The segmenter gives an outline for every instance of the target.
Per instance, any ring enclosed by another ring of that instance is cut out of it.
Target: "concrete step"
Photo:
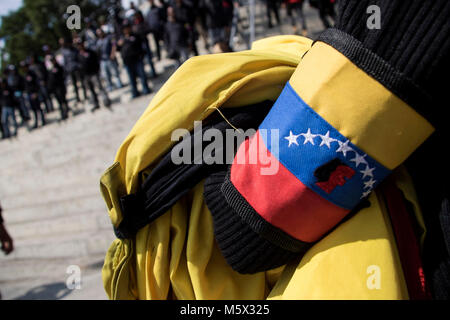
[[[5,258],[2,258],[0,268],[3,269],[2,265],[6,265],[8,260],[25,259],[51,259],[72,258],[76,259],[86,257],[93,255],[101,255],[105,254],[110,245],[115,238],[112,228],[108,229],[92,230],[75,233],[53,235],[48,237],[37,237],[33,239],[18,239],[15,243],[15,250]]]
[[[31,259],[0,259],[0,288],[9,282],[13,282],[30,280],[38,278],[41,280],[53,280],[56,278],[61,279],[62,283],[68,277],[67,268],[72,265],[79,266],[82,272],[93,268],[101,270],[104,258],[104,254],[102,253],[88,257],[84,256],[80,257],[50,258],[52,259],[39,258]]]
[[[64,141],[70,142],[81,137],[82,138],[91,133],[100,133],[109,127],[121,128],[126,124],[134,124],[137,119],[142,113],[151,99],[152,95],[147,95],[134,100],[137,106],[134,108],[127,108],[117,104],[113,105],[112,111],[103,108],[94,113],[88,112],[70,118],[63,123],[51,124],[35,131],[28,132],[23,129],[15,140],[0,141],[0,150],[11,154],[32,148],[42,147],[42,145],[51,146],[57,145]],[[112,121],[114,120],[122,120],[120,121]]]
[[[10,221],[7,226],[10,233],[16,240],[26,238],[43,237],[53,235],[74,233],[102,229],[111,229],[111,222],[103,206],[103,210],[99,209],[90,208],[81,213],[67,214],[63,215],[59,212],[59,216],[53,215],[49,215],[44,218],[27,221],[18,222]],[[74,211],[69,208],[68,210]]]
[[[20,151],[13,153],[8,153],[8,158],[4,161],[7,166],[0,169],[1,173],[7,175],[16,175],[18,174],[10,169],[15,168],[31,169],[35,170],[50,167],[55,163],[67,161],[69,159],[78,157],[82,154],[88,154],[95,158],[95,155],[101,152],[107,152],[112,155],[109,157],[113,158],[116,153],[110,151],[117,150],[134,124],[135,120],[128,123],[122,121],[122,125],[112,125],[99,132],[94,132],[72,140],[57,142],[53,142],[45,144],[45,148],[30,147],[27,151]]]
[[[98,183],[94,184],[92,182],[94,178],[87,180],[82,180],[75,183],[53,186],[46,189],[38,188],[40,189],[33,188],[27,189],[23,188],[17,193],[6,193],[6,197],[2,202],[2,206],[9,209],[8,211],[29,206],[43,205],[56,200],[61,201],[67,200],[79,197],[85,197],[91,195],[100,194],[100,189]]]
[[[45,174],[32,171],[23,177],[4,177],[0,182],[0,200],[4,208],[19,206],[14,204],[16,198],[23,195],[32,197],[27,199],[27,203],[34,203],[41,194],[49,193],[48,198],[55,200],[55,195],[60,193],[64,194],[74,186],[78,184],[81,187],[89,185],[97,191],[99,190],[99,183],[100,175],[105,169],[100,167],[101,163],[89,164],[92,166],[78,171],[75,169],[79,169],[74,166],[68,169],[63,167],[57,168]],[[10,202],[10,197],[14,198]]]
[[[44,204],[34,207],[31,206],[8,211],[7,222],[8,227],[12,233],[14,229],[20,228],[31,229],[34,227],[44,230],[48,228],[49,220],[57,222],[58,219],[69,218],[81,218],[86,215],[96,214],[100,212],[102,215],[107,216],[106,206],[102,198],[93,196],[84,197],[65,200],[49,206]],[[15,236],[18,236],[24,233],[16,230]],[[36,233],[45,231],[35,230]],[[56,232],[58,228],[52,227]]]
[[[57,154],[66,153],[72,154],[80,149],[73,148],[85,146],[86,150],[94,145],[97,140],[103,140],[110,143],[112,139],[119,141],[119,144],[125,137],[124,132],[128,133],[140,115],[131,113],[125,119],[122,117],[108,119],[105,123],[100,124],[97,122],[93,121],[86,127],[77,127],[75,132],[67,129],[60,138],[54,137],[48,137],[45,141],[37,142],[30,142],[24,143],[22,147],[15,150],[4,150],[0,148],[1,151],[9,155],[5,160],[5,165],[20,165],[20,163],[25,163],[36,160],[36,153],[46,154],[46,158],[50,158],[57,150]],[[36,161],[35,165],[41,165],[40,161]],[[46,160],[41,162],[45,164]],[[98,127],[102,127],[100,131]],[[88,143],[92,141],[91,145]]]

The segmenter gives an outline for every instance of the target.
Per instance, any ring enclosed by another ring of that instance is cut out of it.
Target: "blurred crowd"
[[[108,92],[125,86],[121,76],[122,69],[126,71],[133,98],[151,93],[151,79],[158,77],[154,64],[155,59],[160,61],[165,50],[165,58],[173,59],[178,67],[192,55],[198,55],[197,40],[201,38],[207,52],[229,52],[233,50],[233,39],[238,31],[239,15],[238,7],[247,5],[248,1],[236,0],[148,0],[148,10],[144,13],[132,2],[129,8],[111,8],[108,19],[85,19],[84,30],[74,30],[70,38],[60,38],[57,46],[49,44],[43,46],[42,51],[33,53],[18,65],[8,65],[0,79],[1,138],[5,139],[17,135],[18,127],[25,126],[30,130],[46,125],[46,114],[56,111],[56,104],[62,121],[67,119],[73,107],[69,106],[67,96],[69,82],[73,87],[74,95],[77,103],[89,100],[94,111],[102,106],[109,108],[111,104]],[[280,7],[285,9],[294,34],[308,35],[308,26],[303,11],[306,0],[265,0],[268,28],[273,28],[273,17],[276,24],[280,24]],[[309,0],[309,4],[318,10],[325,29],[333,24],[335,13],[333,0]],[[154,42],[155,56],[151,49],[150,40]],[[145,65],[149,65],[150,75],[145,72]]]

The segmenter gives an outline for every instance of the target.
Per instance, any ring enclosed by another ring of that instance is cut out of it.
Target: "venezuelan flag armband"
[[[205,182],[205,201],[213,217],[216,238],[223,255],[234,270],[243,273],[252,273],[273,269],[303,254],[315,243],[324,237],[352,211],[364,204],[364,199],[433,132],[434,128],[426,119],[389,88],[403,88],[407,80],[390,77],[392,67],[385,64],[379,65],[380,60],[356,44],[351,47],[360,50],[359,61],[354,61],[333,46],[318,40],[303,57],[270,111],[253,136],[240,145],[228,172],[210,176]],[[380,78],[371,71],[383,70]],[[371,70],[363,69],[369,65]]]
[[[332,47],[322,42],[316,42],[304,57],[267,116],[260,126],[255,136],[240,147],[230,170],[226,197],[233,208],[250,225],[269,224],[273,229],[264,233],[266,237],[276,242],[281,236],[274,234],[281,231],[296,241],[311,243],[318,240],[329,231],[366,197],[432,133],[434,129],[428,121],[376,80],[351,62],[348,58]],[[250,205],[235,204],[236,193]],[[258,160],[253,163],[250,157],[258,153]]]

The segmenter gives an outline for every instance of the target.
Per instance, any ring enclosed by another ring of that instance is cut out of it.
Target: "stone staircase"
[[[143,96],[130,101],[130,87],[111,92],[110,98],[114,101],[111,110],[102,108],[94,113],[90,112],[91,105],[77,106],[76,115],[63,122],[59,121],[59,111],[47,115],[50,125],[29,132],[25,127],[20,129],[16,138],[6,141],[0,140],[0,202],[4,210],[3,215],[8,229],[14,240],[15,251],[8,256],[0,255],[0,288],[4,299],[23,298],[46,298],[53,288],[65,288],[66,270],[69,265],[79,265],[83,271],[91,272],[91,289],[69,294],[67,298],[105,298],[99,274],[104,256],[114,236],[106,208],[100,193],[99,180],[105,169],[113,163],[117,149],[151,100],[153,95]],[[257,37],[290,33],[290,25],[286,23],[269,31],[265,27],[265,10],[259,6],[257,20]],[[155,65],[160,76],[153,83],[153,92],[157,91],[173,72],[173,61],[163,59]],[[312,33],[322,29],[316,13],[307,8],[305,14],[311,16],[309,27]],[[199,39],[198,48],[204,53],[204,46]],[[124,71],[122,75],[124,83],[128,82]],[[245,49],[243,42],[237,49]],[[58,295],[49,295],[53,298],[59,299]],[[38,292],[45,289],[49,292]]]
[[[12,141],[0,141],[1,162],[0,171],[0,198],[7,227],[14,240],[15,251],[8,256],[0,258],[0,281],[10,281],[42,275],[42,272],[31,264],[20,272],[14,272],[14,267],[30,260],[40,260],[39,264],[45,264],[45,260],[49,260],[49,264],[53,263],[53,259],[66,259],[66,265],[75,264],[84,257],[103,255],[114,237],[99,187],[99,177],[106,168],[113,163],[115,153],[128,132],[144,110],[151,99],[150,95],[137,99],[130,103],[115,104],[111,111],[103,108],[93,114],[88,111],[71,118],[64,123],[54,123],[30,133],[23,129],[19,130],[18,137]],[[58,118],[57,112],[49,114],[49,118]],[[127,95],[126,90],[116,94]]]

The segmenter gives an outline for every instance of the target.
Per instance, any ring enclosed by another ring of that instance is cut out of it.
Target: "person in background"
[[[302,0],[284,0],[286,1],[287,11],[288,16],[291,18],[291,23],[293,30],[293,34],[298,34],[297,19],[300,23],[302,28],[301,34],[304,36],[307,36],[307,24],[306,19],[304,15],[303,8],[304,1]]]
[[[114,26],[112,22],[107,20],[105,16],[100,16],[98,19],[99,25],[97,29],[95,31],[97,35],[97,40],[98,38],[97,30],[100,29],[106,34],[111,35],[115,34],[114,33]]]
[[[164,26],[166,19],[166,14],[164,8],[157,7],[154,0],[149,0],[149,9],[145,18],[145,21],[147,25],[148,29],[152,35],[156,46],[157,56],[158,60],[161,60],[161,50],[160,43],[164,38]]]
[[[202,0],[195,0],[196,5],[195,8],[195,19],[196,29],[198,32],[203,41],[205,50],[209,53],[211,53],[209,41],[208,29],[207,22],[206,13],[203,7],[202,6]]]
[[[152,77],[156,79],[157,75],[153,62],[153,55],[150,48],[149,42],[147,37],[149,30],[147,25],[141,12],[142,11],[136,11],[133,17],[132,32],[140,38],[142,47],[152,72]]]
[[[182,23],[178,22],[175,18],[175,13],[173,7],[167,7],[167,21],[165,27],[165,41],[166,49],[168,53],[168,58],[172,59],[177,61],[178,67],[185,61],[189,58],[189,52],[187,39],[188,37],[188,32]]]
[[[82,73],[80,72],[79,59],[79,55],[78,51],[74,48],[70,42],[63,38],[59,39],[60,48],[58,53],[62,58],[62,64],[65,73],[67,77],[70,77],[75,93],[77,102],[81,102],[78,90],[78,82],[80,80],[83,91],[84,99],[85,101],[87,96],[86,92],[86,88],[82,80]]]
[[[142,16],[143,16],[142,12],[136,7],[134,2],[130,2],[130,8],[129,10],[134,12],[134,14],[138,13],[139,14]]]
[[[54,111],[54,108],[52,100],[49,94],[48,87],[48,72],[43,62],[39,60],[39,55],[35,54],[30,56],[28,60],[29,65],[29,69],[35,73],[38,78],[39,84],[39,97],[42,102],[44,102],[46,114],[51,112]]]
[[[1,136],[0,139],[4,139],[6,138],[5,135],[2,122],[1,120],[2,110],[1,91],[0,90],[0,132]]]
[[[0,237],[1,249],[4,253],[6,255],[10,254],[14,249],[13,242],[13,241],[6,228],[4,224],[4,221],[2,215],[2,208],[0,204]],[[1,292],[0,291],[0,301],[2,298]]]
[[[93,50],[97,49],[96,48],[97,39],[96,30],[96,26],[95,21],[88,17],[87,16],[84,20],[85,24],[85,27],[81,33],[81,37],[85,43],[86,48]]]
[[[112,91],[114,87],[118,89],[123,87],[123,84],[120,78],[120,74],[117,65],[114,61],[113,48],[113,40],[112,35],[106,35],[104,31],[100,28],[96,30],[98,41],[97,39],[96,48],[100,58],[100,67],[101,73],[103,77],[107,83],[107,87],[108,91]],[[116,85],[113,84],[112,77],[113,73],[116,79]]]
[[[123,35],[117,42],[116,47],[121,52],[122,60],[127,71],[132,89],[132,97],[135,98],[141,95],[139,91],[138,91],[136,78],[139,77],[142,85],[144,94],[149,94],[151,91],[147,83],[143,62],[143,58],[145,53],[142,47],[142,41],[139,36],[133,33],[131,24],[125,19],[122,27]]]
[[[2,108],[1,119],[3,131],[3,138],[9,138],[17,135],[18,126],[15,114],[15,109],[20,107],[17,99],[14,95],[14,91],[9,85],[6,79],[2,78],[0,79],[1,101]],[[14,127],[14,133],[11,133],[10,128],[10,121]]]
[[[334,7],[335,1],[336,0],[318,0],[318,5],[319,15],[325,29],[332,27],[328,19],[330,18],[331,19],[333,24],[334,24],[335,18],[336,16]]]
[[[199,4],[199,8],[204,12],[206,24],[208,31],[210,40],[212,44],[213,50],[215,53],[227,51],[228,44],[225,27],[227,26],[227,14],[222,1],[210,0],[201,0]]]
[[[273,12],[274,15],[278,26],[279,24],[280,26],[279,7],[279,1],[277,0],[266,0],[267,17],[268,21],[268,28],[273,28],[273,26],[271,14]]]
[[[48,72],[48,69],[49,71],[52,64],[51,62],[53,55],[49,45],[43,45],[42,49],[44,58],[44,64]]]
[[[196,13],[198,10],[198,5],[197,1],[187,0],[173,0],[171,7],[173,8],[175,19],[178,23],[182,24],[187,31],[188,41],[189,47],[196,57],[199,54],[197,49],[196,42],[198,37],[198,33],[195,27]]]
[[[103,97],[103,103],[106,107],[110,107],[111,103],[109,98],[107,92],[103,86],[99,75],[100,69],[100,62],[97,53],[93,50],[86,47],[84,41],[79,41],[76,45],[79,51],[80,61],[80,66],[83,73],[85,86],[89,89],[90,93],[90,99],[94,106],[91,110],[93,112],[100,108],[98,96],[96,90],[96,86]]]
[[[224,49],[228,52],[232,50],[229,47],[229,42],[232,24],[234,14],[235,6],[235,5],[239,4],[237,2],[235,4],[233,0],[223,0],[222,3],[224,13],[225,35]]]
[[[9,65],[8,68],[7,80],[9,87],[13,90],[15,98],[18,102],[19,113],[21,117],[22,121],[20,125],[26,125],[30,119],[29,111],[27,106],[23,95],[24,87],[24,79],[19,73],[15,65]]]
[[[33,129],[36,129],[38,126],[38,115],[41,119],[42,126],[45,126],[46,122],[45,116],[43,111],[41,107],[41,102],[39,98],[39,91],[40,86],[38,77],[29,67],[28,63],[22,60],[21,65],[24,74],[25,84],[25,90],[31,110],[33,111],[35,119]]]
[[[58,102],[61,116],[61,120],[64,120],[68,118],[68,113],[69,109],[66,97],[66,90],[64,70],[63,69],[56,60],[55,56],[50,56],[50,54],[47,58],[47,66],[49,73],[48,80],[48,84],[49,92],[54,95]]]

